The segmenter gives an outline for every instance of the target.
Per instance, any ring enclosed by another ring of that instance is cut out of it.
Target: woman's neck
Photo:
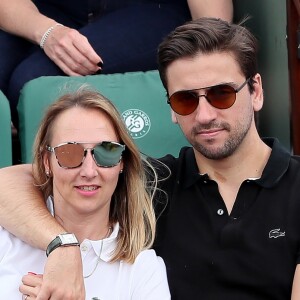
[[[94,215],[75,216],[71,213],[65,214],[61,214],[58,210],[58,213],[55,209],[55,217],[58,222],[64,227],[67,232],[71,232],[75,234],[78,240],[81,242],[85,239],[96,240],[100,240],[106,237],[108,232],[112,226],[109,220],[109,214],[102,215],[98,214]]]

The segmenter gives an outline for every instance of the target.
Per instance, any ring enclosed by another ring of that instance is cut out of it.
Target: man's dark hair
[[[194,57],[200,54],[208,54],[218,52],[232,53],[246,79],[251,78],[257,73],[257,60],[258,44],[256,39],[251,32],[240,24],[231,24],[223,20],[214,18],[200,18],[178,27],[165,38],[158,48],[158,68],[162,82],[167,91],[168,85],[166,71],[169,65],[178,59],[190,57]],[[250,92],[253,92],[253,80],[249,80],[249,86]]]

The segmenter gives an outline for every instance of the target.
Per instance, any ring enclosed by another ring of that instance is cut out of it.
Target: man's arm
[[[291,300],[299,300],[300,298],[300,265],[298,264],[296,268],[296,269],[294,277],[292,292]]]
[[[194,20],[201,17],[214,17],[223,19],[227,21],[232,22],[233,16],[233,5],[232,0],[187,0],[193,20]]]
[[[45,250],[50,242],[59,234],[65,231],[55,220],[50,214],[47,209],[42,195],[34,185],[31,170],[31,165],[19,165],[0,169],[0,225],[32,246]],[[64,300],[81,300],[85,299],[85,294],[82,271],[82,264],[79,247],[59,247],[52,252],[49,256],[45,268],[42,285],[37,300],[44,300],[52,298]]]
[[[12,233],[33,246],[44,250],[46,249],[50,241],[54,239],[56,235],[65,231],[55,220],[50,214],[46,207],[45,202],[40,192],[34,185],[31,170],[31,165],[19,165],[0,169],[0,225],[2,226]]]

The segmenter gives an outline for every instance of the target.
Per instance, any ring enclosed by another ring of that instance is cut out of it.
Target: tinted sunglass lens
[[[172,108],[177,114],[184,115],[188,115],[195,111],[198,105],[199,101],[198,95],[195,92],[191,91],[181,91],[174,93],[170,98],[170,104]]]
[[[96,161],[98,166],[105,167],[112,167],[118,164],[120,161],[124,147],[124,146],[117,143],[109,142],[101,142],[103,143],[97,145],[94,149],[94,157]]]
[[[58,161],[61,167],[69,168],[73,168],[78,167],[81,163],[83,159],[84,155],[84,150],[82,146],[78,144],[65,144],[67,145],[62,145],[56,148],[55,150],[55,154]]]
[[[207,94],[207,98],[211,105],[217,108],[222,109],[226,109],[232,106],[234,103],[236,99],[236,94],[235,90],[232,86],[226,85],[218,85],[220,86],[215,86],[208,89]]]

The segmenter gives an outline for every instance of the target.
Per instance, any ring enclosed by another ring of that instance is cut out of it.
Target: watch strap
[[[75,235],[71,233],[65,233],[57,236],[50,242],[46,250],[46,256],[48,257],[51,252],[57,248],[61,246],[78,246],[80,245]]]

